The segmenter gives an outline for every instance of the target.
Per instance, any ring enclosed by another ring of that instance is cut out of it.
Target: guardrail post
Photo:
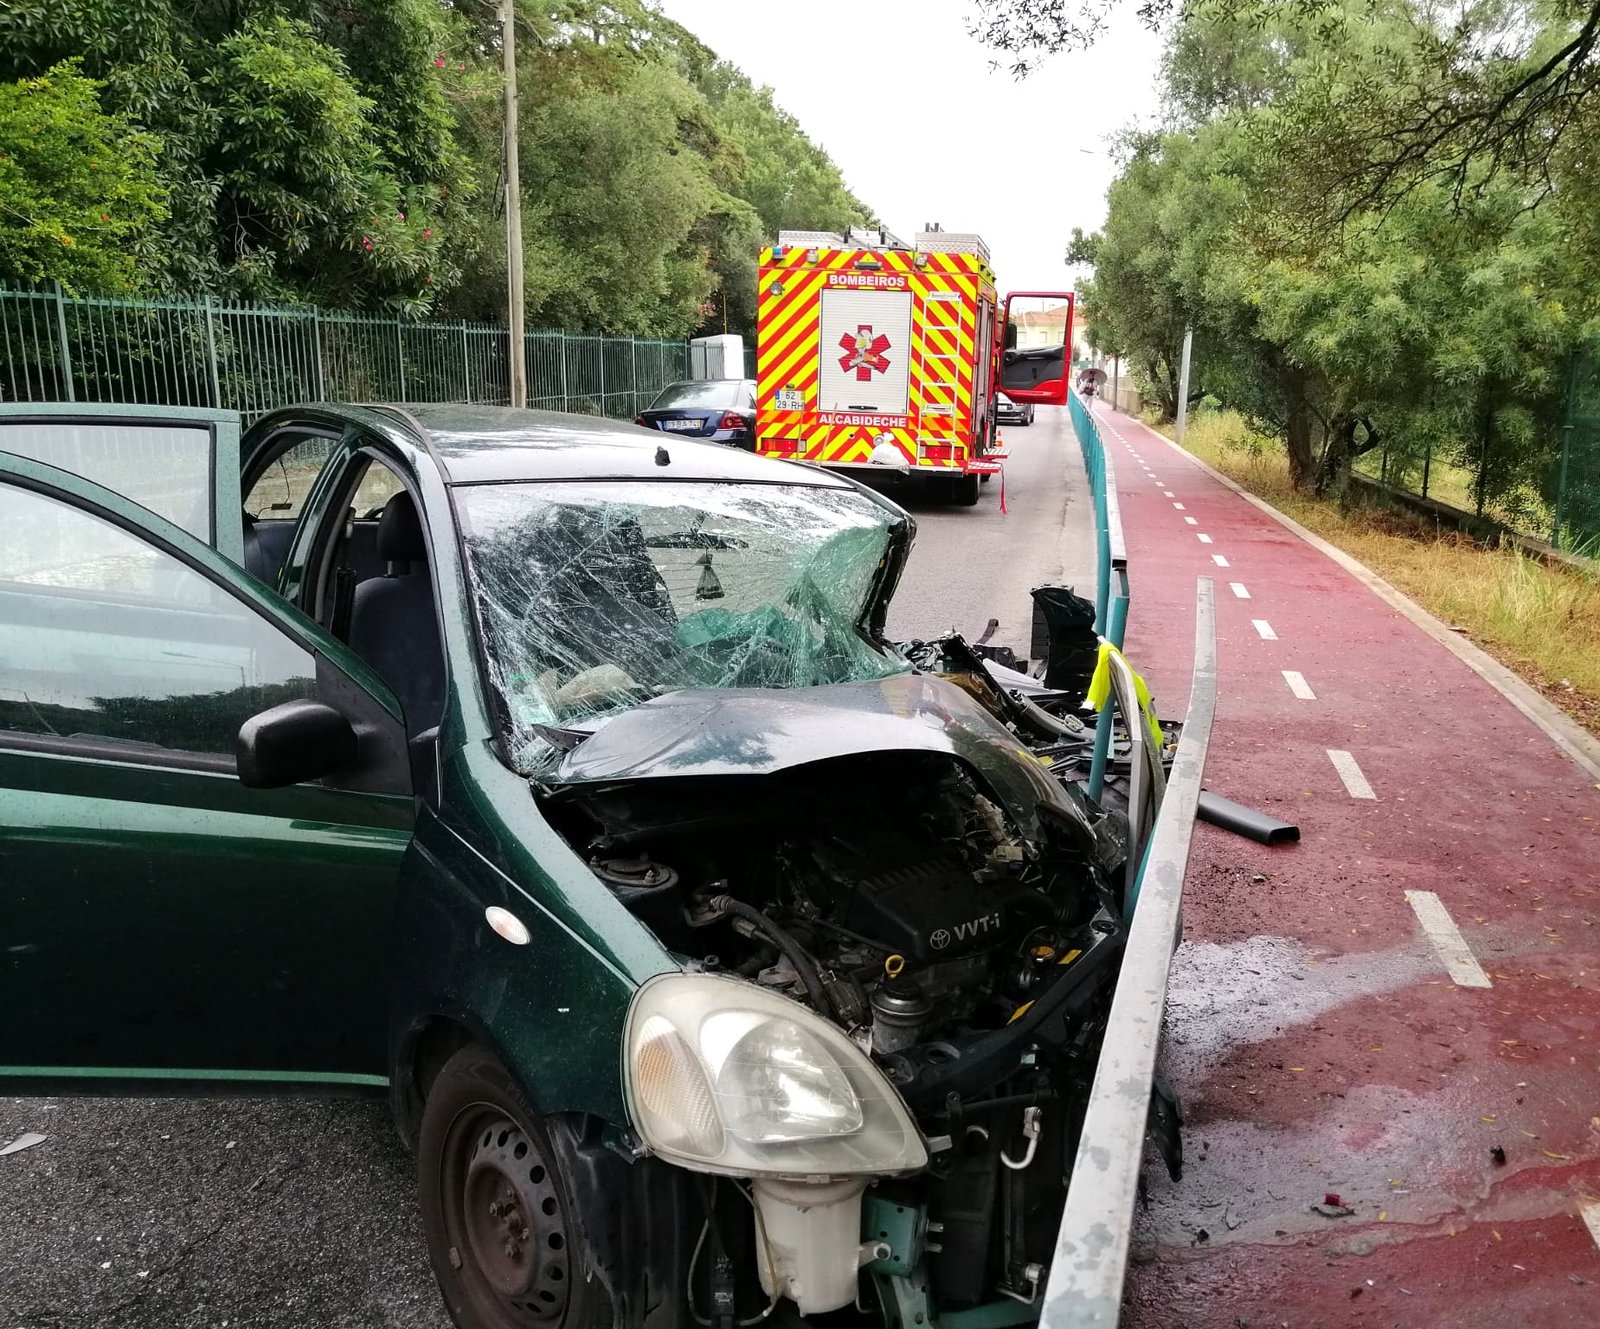
[[[1096,802],[1100,800],[1104,786],[1105,770],[1108,763],[1116,704],[1114,696],[1108,696],[1097,717],[1088,788],[1089,797]]]
[[[460,324],[463,377],[463,394],[468,405],[473,401],[467,321],[463,319]]]
[[[571,411],[568,381],[568,365],[567,334],[562,329],[558,334],[560,383],[562,404],[561,408],[563,412]]]
[[[210,382],[213,407],[221,408],[222,404],[215,332],[214,307],[212,297],[207,295],[204,301],[205,320]]]
[[[59,344],[59,356],[63,378],[62,388],[66,400],[71,402],[76,400],[73,379],[73,368],[68,339],[63,290],[60,282],[54,282],[54,303]]]
[[[639,407],[639,387],[637,357],[637,338],[630,334],[631,402],[631,413],[637,414]]]

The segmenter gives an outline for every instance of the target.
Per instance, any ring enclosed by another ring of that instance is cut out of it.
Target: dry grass
[[[1348,508],[1305,496],[1292,488],[1281,444],[1251,433],[1240,418],[1225,411],[1199,414],[1186,428],[1185,446],[1197,456],[1371,568],[1524,677],[1588,730],[1600,734],[1600,564],[1591,570],[1550,566],[1510,546],[1489,550],[1455,533],[1442,533],[1423,520],[1382,508]]]

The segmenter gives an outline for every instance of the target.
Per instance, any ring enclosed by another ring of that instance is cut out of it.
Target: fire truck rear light
[[[947,461],[951,459],[953,449],[951,445],[924,445],[918,449],[923,459],[933,461]]]
[[[770,439],[764,441],[762,445],[762,451],[770,455],[785,456],[795,455],[799,449],[798,441],[791,439]]]

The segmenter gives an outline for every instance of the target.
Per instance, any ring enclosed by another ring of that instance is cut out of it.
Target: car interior
[[[425,537],[414,498],[403,488],[386,501],[376,522],[355,520],[346,525],[351,534],[344,543],[345,566],[339,570],[353,581],[345,640],[387,682],[401,703],[409,732],[414,735],[439,723],[445,696],[445,667]],[[382,571],[370,572],[371,556],[382,562]]]
[[[319,563],[310,575],[306,611],[346,643],[384,679],[402,706],[408,734],[415,738],[437,727],[443,711],[446,673],[426,540],[416,502],[397,474],[376,458],[362,456],[346,478],[345,522],[320,550]],[[245,568],[265,583],[276,586],[307,495],[332,453],[332,439],[306,435],[290,443],[253,482],[245,501]]]

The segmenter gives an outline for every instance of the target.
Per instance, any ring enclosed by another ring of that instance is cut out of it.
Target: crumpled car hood
[[[1082,815],[1052,776],[995,718],[961,689],[932,675],[908,673],[881,680],[794,689],[693,689],[668,693],[610,719],[540,776],[549,788],[610,781],[699,776],[761,775],[848,755],[890,752],[943,753],[965,762],[1008,806],[1024,836],[1037,834],[1037,806],[1043,801],[1077,820]]]

